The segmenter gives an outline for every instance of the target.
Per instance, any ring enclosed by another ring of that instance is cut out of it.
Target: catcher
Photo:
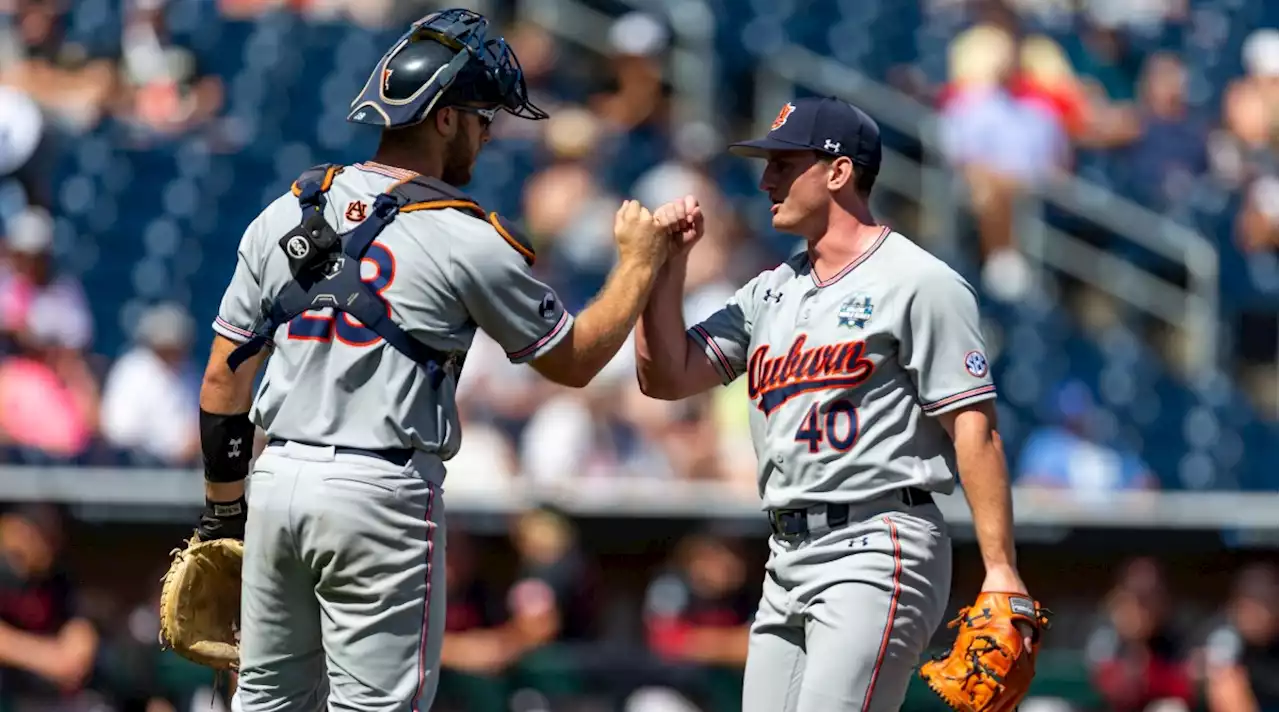
[[[534,246],[510,222],[483,209],[457,187],[468,183],[492,122],[502,113],[535,121],[548,115],[530,102],[518,59],[484,16],[463,8],[432,13],[414,24],[378,62],[347,118],[383,130],[374,161],[312,168],[250,224],[240,243],[237,264],[213,325],[215,337],[201,392],[201,439],[205,462],[206,506],[195,540],[178,555],[165,583],[163,635],[176,652],[209,666],[240,671],[232,708],[248,712],[322,709],[367,712],[415,712],[429,708],[436,690],[445,619],[445,464],[461,447],[461,423],[453,394],[477,328],[502,345],[511,363],[527,363],[552,383],[582,388],[612,359],[631,331],[672,240],[637,201],[626,201],[615,217],[616,266],[594,301],[575,316],[533,272]],[[267,445],[249,472],[256,424],[266,433]],[[254,393],[255,375],[265,367],[261,384]]]

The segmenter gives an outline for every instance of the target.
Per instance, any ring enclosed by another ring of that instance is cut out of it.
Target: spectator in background
[[[123,85],[115,100],[115,115],[137,130],[136,138],[144,142],[155,138],[188,134],[208,124],[221,112],[224,101],[224,90],[220,77],[202,73],[193,51],[173,43],[168,34],[164,13],[166,0],[128,0],[128,11],[122,39],[120,70]]]
[[[16,450],[17,456],[30,464],[74,461],[90,452],[98,426],[99,404],[98,384],[81,352],[67,346],[56,329],[58,315],[45,312],[51,307],[47,304],[34,310],[25,330],[15,335],[16,353],[0,359],[0,442]]]
[[[662,417],[662,408],[637,399],[638,388],[634,387],[634,363],[625,343],[623,349],[605,367],[587,387],[579,390],[556,388],[532,416],[521,435],[519,446],[522,473],[538,483],[568,483],[572,486],[587,486],[585,480],[629,475],[666,477],[671,468],[653,444],[644,440],[639,426],[641,421],[652,416]]]
[[[983,265],[982,284],[991,294],[1010,301],[1020,298],[1029,284],[1029,269],[1017,249],[1013,231],[1014,204],[1021,194],[1048,181],[1067,164],[1069,144],[1059,113],[1042,102],[1020,98],[1013,92],[1018,48],[1012,36],[1006,30],[990,25],[978,25],[955,38],[949,52],[950,81],[940,110],[939,127],[942,149],[947,160],[964,174],[979,235],[978,255]]]
[[[80,351],[88,349],[93,335],[93,322],[86,297],[79,280],[55,268],[51,252],[53,245],[53,222],[49,213],[39,208],[29,208],[6,222],[5,246],[6,262],[0,269],[0,334],[12,338],[18,333],[37,328],[33,322],[37,313],[42,323],[37,327],[41,333],[49,335],[64,348]]]
[[[1280,181],[1275,173],[1257,177],[1246,188],[1242,207],[1234,224],[1236,246],[1243,252],[1250,255],[1275,254],[1280,243],[1277,230],[1280,225],[1280,203],[1277,198],[1277,194],[1280,190]],[[1274,262],[1265,263],[1267,267],[1274,267]]]
[[[515,445],[528,419],[545,401],[556,386],[525,365],[511,363],[501,346],[482,331],[477,330],[458,384],[457,399],[459,414],[467,434],[458,453],[449,464],[459,476],[451,479],[451,491],[499,491],[509,487],[513,478],[520,474],[520,464]]]
[[[548,509],[535,509],[516,515],[512,522],[510,536],[519,559],[517,578],[506,595],[508,625],[524,648],[524,653],[513,673],[512,686],[536,691],[549,700],[551,709],[559,708],[557,702],[583,692],[584,686],[583,671],[591,660],[580,645],[592,641],[597,612],[595,582],[587,561],[579,546],[573,522]]]
[[[1280,38],[1275,30],[1258,30],[1251,35],[1242,53],[1248,74],[1230,83],[1224,95],[1221,128],[1210,135],[1208,144],[1209,160],[1216,177],[1230,189],[1243,194],[1243,205],[1236,222],[1236,244],[1245,253],[1274,253],[1277,249],[1277,192],[1280,181],[1280,163],[1277,159],[1277,133],[1280,129],[1280,111],[1277,107],[1277,76],[1280,72]]]
[[[1033,35],[1022,40],[1019,46],[1019,70],[1011,82],[1011,93],[1028,104],[1042,106],[1054,115],[1069,139],[1079,141],[1087,136],[1092,120],[1088,98],[1062,48],[1051,38],[1045,35]]]
[[[1102,411],[1097,407],[1086,385],[1078,381],[1070,381],[1057,388],[1054,407],[1060,423],[1036,429],[1030,434],[1020,453],[1015,480],[1019,486],[1067,491],[1083,499],[1104,498],[1115,491],[1155,489],[1159,484],[1149,468],[1134,454],[1103,443],[1098,432]]]
[[[447,586],[446,624],[441,657],[441,682],[435,705],[442,709],[460,709],[469,712],[506,712],[508,693],[505,677],[509,667],[524,654],[526,645],[517,628],[510,624],[499,596],[478,576],[475,546],[470,536],[458,526],[450,525],[446,550]]]
[[[1244,569],[1237,577],[1226,612],[1227,621],[1208,636],[1205,646],[1205,694],[1209,712],[1262,712],[1280,708],[1280,678],[1277,673],[1280,663],[1280,650],[1277,643],[1277,631],[1280,621],[1277,610],[1277,570],[1272,564],[1259,564]]]
[[[1196,697],[1184,640],[1174,628],[1171,618],[1172,606],[1162,573],[1153,559],[1136,559],[1126,565],[1105,603],[1105,621],[1090,637],[1085,651],[1094,688],[1103,698],[1112,712],[1142,712],[1154,703],[1193,705]]]
[[[676,546],[671,569],[655,578],[646,589],[644,616],[648,647],[653,654],[669,663],[693,668],[698,672],[692,695],[702,699],[705,708],[725,712],[741,708],[742,671],[746,661],[750,624],[758,604],[758,594],[747,585],[746,564],[739,545],[733,540],[707,531],[686,538]]]
[[[1264,86],[1257,81],[1241,80],[1229,85],[1224,94],[1220,129],[1213,132],[1208,139],[1209,160],[1215,176],[1227,187],[1233,190],[1243,190],[1259,179],[1269,178],[1274,182],[1277,172],[1277,126],[1272,108],[1268,107]]]
[[[1117,166],[1120,172],[1121,188],[1140,202],[1158,211],[1181,209],[1190,204],[1197,178],[1208,170],[1206,146],[1208,130],[1190,116],[1186,103],[1186,69],[1175,54],[1161,52],[1148,56],[1141,79],[1137,112],[1139,132],[1136,138],[1126,145],[1116,149]]]
[[[83,609],[94,609],[91,618],[98,629],[100,638],[98,658],[91,685],[109,705],[93,712],[227,712],[233,687],[210,673],[209,669],[162,648],[159,641],[161,586],[151,586],[143,600],[137,602],[122,600],[104,591],[85,591]],[[158,582],[169,566],[165,561],[147,579]]]
[[[200,372],[190,355],[194,324],[186,311],[177,305],[160,305],[148,309],[139,320],[133,348],[115,361],[105,381],[101,413],[102,433],[107,443],[116,448],[130,452],[138,463],[171,466],[194,466],[200,459],[198,411]]]
[[[579,108],[565,108],[545,122],[544,139],[550,163],[529,179],[524,188],[523,203],[525,226],[537,244],[541,261],[552,264],[551,283],[568,303],[584,302],[603,282],[615,258],[615,248],[610,235],[618,198],[597,178],[604,129],[599,119],[589,111]],[[558,275],[571,275],[569,283],[554,278]]]
[[[11,181],[21,188],[22,198],[26,204],[48,210],[53,208],[52,190],[53,172],[56,157],[51,138],[52,127],[48,126],[40,108],[28,94],[16,88],[0,85],[0,135],[5,137],[0,143],[0,189]]]
[[[563,95],[577,77],[573,75],[584,70],[583,63],[561,63],[562,53],[568,51],[561,43],[544,28],[534,23],[520,22],[502,33],[505,40],[519,58],[531,102],[547,111],[552,116],[557,116],[564,102]],[[540,141],[546,122],[533,121],[496,121],[491,130],[493,140],[521,140]]]
[[[630,12],[614,20],[608,32],[609,60],[613,70],[613,83],[589,98],[588,105],[602,121],[605,128],[600,176],[612,190],[625,192],[648,167],[661,162],[668,153],[671,87],[664,77],[664,62],[670,39],[669,29],[655,17],[643,12]]]
[[[52,505],[23,505],[0,515],[0,697],[7,712],[87,712],[94,707],[82,690],[92,671],[99,641],[93,625],[77,615],[72,583],[60,566],[64,533],[61,513]]]
[[[103,114],[109,98],[117,87],[114,62],[95,55],[95,48],[66,41],[62,0],[13,0],[13,22],[0,30],[0,84],[20,90],[36,101],[56,123],[75,132],[81,132],[95,125]]]
[[[1116,27],[1099,24],[1090,13],[1081,13],[1078,17],[1078,32],[1071,34],[1066,40],[1066,50],[1076,71],[1083,80],[1087,90],[1095,99],[1108,103],[1130,103],[1134,98],[1137,81],[1141,71],[1141,54],[1133,49],[1126,35]]]

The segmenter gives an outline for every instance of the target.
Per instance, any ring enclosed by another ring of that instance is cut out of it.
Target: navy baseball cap
[[[770,151],[811,150],[833,156],[845,156],[872,176],[878,174],[881,161],[881,144],[879,128],[873,119],[860,109],[842,100],[826,97],[810,97],[793,100],[782,107],[765,138],[731,144],[729,150],[735,154],[748,157],[765,158]]]

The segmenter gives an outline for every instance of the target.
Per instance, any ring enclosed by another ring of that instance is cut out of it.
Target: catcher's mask
[[[547,119],[548,115],[529,101],[526,83],[517,57],[501,36],[488,37],[489,21],[477,12],[455,8],[432,13],[415,22],[380,60],[357,98],[352,103],[348,121],[388,128],[408,126],[421,122],[447,93],[449,104],[476,103],[494,106],[518,117],[535,120]]]

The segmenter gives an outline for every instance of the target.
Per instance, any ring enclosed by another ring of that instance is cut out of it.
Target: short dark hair
[[[856,163],[854,163],[855,173],[854,185],[857,192],[865,198],[870,196],[872,190],[877,176]],[[818,155],[818,160],[829,166],[836,160],[845,156],[839,156],[818,152],[814,152]]]

